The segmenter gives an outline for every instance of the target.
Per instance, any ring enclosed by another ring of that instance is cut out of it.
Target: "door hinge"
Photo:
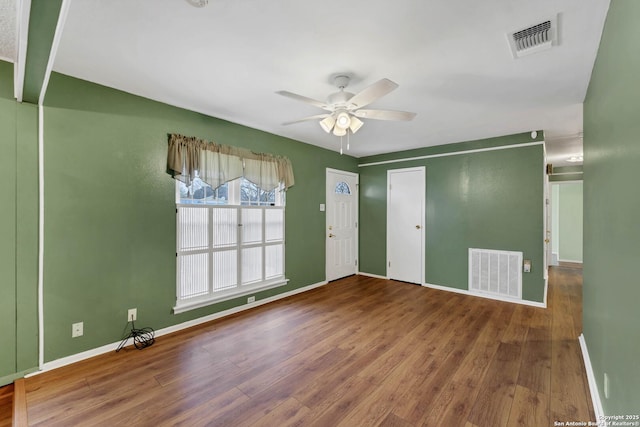
[[[355,228],[359,227],[358,226],[358,222],[356,220],[355,224]]]
[[[356,258],[355,262],[355,266],[359,265],[358,264],[358,260]]]
[[[390,267],[391,267],[391,263],[389,260],[388,265]]]
[[[389,185],[389,190],[393,189],[392,188],[392,186],[390,183]]]

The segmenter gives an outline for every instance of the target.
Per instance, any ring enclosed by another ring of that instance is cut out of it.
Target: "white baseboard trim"
[[[465,289],[461,289],[426,283],[423,283],[422,286],[439,290],[450,292],[458,293],[470,296],[491,299],[506,302],[514,303],[536,307],[541,308],[547,308],[546,301],[546,290],[545,293],[545,303],[523,300],[511,299],[490,294],[484,294],[471,292]]]
[[[580,345],[587,376],[590,392],[595,414],[595,417],[597,421],[604,419],[604,413],[595,377],[591,363],[585,339],[582,333],[578,338]]]
[[[388,277],[380,275],[370,273],[362,272],[359,271],[357,274],[360,275],[375,278],[386,280],[388,280]]]
[[[583,264],[583,262],[582,260],[578,260],[562,259],[557,260],[560,262],[566,262],[570,263]]]
[[[155,336],[157,337],[175,332],[205,323],[243,311],[314,289],[326,285],[327,281],[320,282],[279,294],[247,304],[242,305],[226,310],[171,326],[155,331]],[[72,355],[44,363],[41,370],[31,373],[24,377],[30,377],[58,368],[65,366],[103,354],[116,350],[120,344],[120,341]],[[131,344],[128,341],[126,345]]]

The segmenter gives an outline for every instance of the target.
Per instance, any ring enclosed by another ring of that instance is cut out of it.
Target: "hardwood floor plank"
[[[0,427],[12,427],[13,409],[13,397],[14,385],[10,384],[5,386],[0,387]]]
[[[19,378],[14,381],[14,385],[12,407],[12,425],[15,427],[27,427],[28,425],[27,405],[26,398],[25,382],[24,378]]]
[[[486,374],[474,406],[469,416],[469,421],[480,426],[506,426],[507,424],[513,400],[521,359],[521,347],[515,344],[500,343],[495,357]]]
[[[310,409],[302,405],[295,398],[289,398],[275,408],[266,415],[252,423],[252,427],[272,427],[276,426],[283,427],[289,427],[297,425],[310,411]]]
[[[282,363],[264,371],[258,375],[251,378],[237,386],[241,391],[250,396],[254,396],[270,388],[272,390],[282,388],[283,383],[290,383],[295,386],[308,381],[312,381],[320,375],[324,370],[342,362],[348,355],[348,351],[338,348],[333,348],[326,352],[326,346],[320,345],[316,349],[312,347],[309,352],[303,352],[290,358],[286,363]],[[286,390],[290,393],[292,390]]]
[[[366,426],[375,426],[381,423],[389,414],[402,396],[402,391],[398,385],[388,385],[386,384],[375,388],[358,404],[336,425],[337,427]]]
[[[470,311],[462,315],[462,324],[451,331],[451,336],[443,347],[434,351],[435,362],[442,360],[433,374],[414,382],[411,387],[407,387],[406,393],[403,399],[404,408],[400,406],[394,410],[395,414],[417,425],[421,425],[432,412],[433,403],[437,401],[450,383],[465,359],[491,317],[490,308],[479,306],[474,311]]]
[[[548,421],[550,416],[549,405],[549,396],[543,393],[540,393],[522,386],[518,385],[515,392],[514,399],[508,423],[509,426],[519,426],[524,427],[554,425]]]
[[[372,384],[367,382],[356,376],[350,376],[344,380],[333,384],[330,388],[326,386],[320,390],[313,396],[318,398],[314,400],[314,406],[306,405],[312,409],[305,420],[297,425],[298,427],[309,426],[314,427],[335,426],[345,418],[348,413],[349,413],[377,387]],[[319,398],[320,396],[324,396],[324,398]]]
[[[518,384],[534,391],[550,396],[551,366],[551,359],[552,355],[551,348],[551,333],[549,329],[533,328],[529,328],[523,350],[522,365],[518,379]]]
[[[595,414],[590,412],[588,388],[579,344],[573,340],[554,340],[552,344],[551,389],[551,420],[568,421],[595,421]]]
[[[435,400],[423,421],[423,426],[433,426],[438,425],[451,426],[464,424],[477,398],[481,383],[491,362],[494,358],[500,343],[500,339],[506,329],[504,321],[502,310],[494,310],[490,319],[458,369],[453,376],[450,382]]]
[[[377,427],[411,427],[414,425],[392,413],[389,413],[382,421]]]
[[[146,425],[171,426],[183,426],[187,427],[196,426],[206,426],[219,415],[223,408],[229,410],[237,407],[243,403],[251,399],[236,388],[233,388],[228,391],[220,394],[212,399],[194,407],[191,410],[178,412],[176,416],[170,417],[161,408],[165,405],[160,405],[143,413],[141,417]]]

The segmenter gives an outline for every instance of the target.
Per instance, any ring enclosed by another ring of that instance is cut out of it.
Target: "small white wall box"
[[[531,271],[531,260],[527,259],[526,258],[523,262],[523,272],[526,273],[530,273]]]

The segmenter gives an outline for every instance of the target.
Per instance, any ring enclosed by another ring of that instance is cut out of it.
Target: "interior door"
[[[413,283],[422,284],[424,280],[425,244],[424,222],[425,218],[426,176],[424,167],[389,170],[387,176],[388,185],[387,210],[387,276],[392,279]]]
[[[329,281],[355,274],[357,273],[357,260],[358,248],[357,229],[358,207],[358,174],[331,169],[327,169],[326,175],[326,279]]]

